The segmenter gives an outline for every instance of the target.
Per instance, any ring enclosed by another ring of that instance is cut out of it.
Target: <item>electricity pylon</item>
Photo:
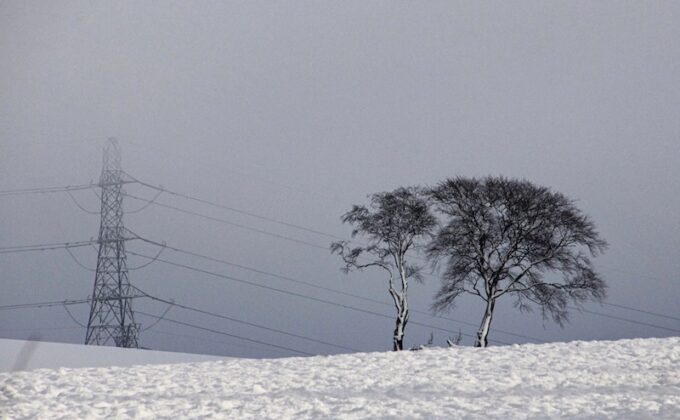
[[[124,181],[121,166],[121,158],[120,147],[115,139],[110,138],[104,148],[103,165],[99,185],[101,189],[101,219],[98,240],[99,245],[95,279],[85,341],[86,345],[105,345],[112,339],[116,347],[138,348],[139,324],[135,323],[132,307],[132,288],[129,282],[125,248],[126,239],[124,234],[122,197]]]

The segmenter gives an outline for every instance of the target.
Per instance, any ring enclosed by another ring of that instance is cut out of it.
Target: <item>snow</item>
[[[341,355],[261,360],[235,359],[194,363],[124,367],[34,370],[0,374],[0,412],[8,418],[158,418],[347,418],[556,418],[680,418],[680,338],[514,345],[508,347],[431,349],[414,352],[361,353]]]
[[[80,367],[95,367],[128,366],[150,364],[161,364],[221,360],[221,357],[192,354],[107,347],[88,346],[72,344],[5,339],[0,339],[0,372],[4,372],[20,370],[29,370],[41,368]]]

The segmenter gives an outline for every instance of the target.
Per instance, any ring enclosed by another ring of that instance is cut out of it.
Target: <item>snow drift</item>
[[[464,347],[448,349],[428,349],[416,352],[363,353],[320,357],[261,360],[229,359],[212,362],[125,367],[38,370],[0,374],[0,412],[9,418],[93,417],[180,418],[216,417],[225,418],[487,418],[544,418],[548,417],[611,418],[678,418],[680,411],[680,338],[623,340],[612,342],[582,342],[518,345],[480,349]]]

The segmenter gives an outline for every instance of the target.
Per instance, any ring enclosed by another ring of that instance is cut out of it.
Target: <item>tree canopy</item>
[[[544,316],[549,316],[560,325],[568,319],[568,303],[604,298],[606,289],[605,283],[595,271],[590,257],[596,256],[606,249],[607,244],[599,235],[593,222],[577,208],[574,202],[562,194],[524,180],[511,179],[503,177],[469,178],[459,177],[445,180],[428,192],[436,208],[445,218],[428,247],[428,255],[436,261],[443,260],[445,265],[441,287],[435,297],[434,309],[441,310],[451,307],[458,296],[464,293],[475,295],[487,303],[475,345],[485,347],[496,300],[505,295],[514,295],[516,305],[522,310],[530,310],[532,305],[540,308]]]
[[[423,237],[428,235],[436,223],[436,218],[432,215],[427,200],[423,197],[421,189],[416,187],[402,188],[389,192],[371,194],[369,207],[361,205],[354,205],[351,210],[342,216],[342,221],[353,226],[352,237],[361,237],[368,241],[366,245],[351,247],[349,241],[342,241],[331,244],[331,251],[340,255],[346,265],[342,268],[347,272],[356,269],[360,270],[370,267],[378,267],[388,274],[388,290],[394,302],[397,313],[396,323],[393,338],[393,350],[402,350],[405,328],[408,322],[409,314],[407,295],[408,283],[411,278],[419,280],[421,266],[407,262],[407,252],[415,248]]]

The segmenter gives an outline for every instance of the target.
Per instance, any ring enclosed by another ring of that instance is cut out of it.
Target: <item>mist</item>
[[[562,328],[542,318],[540,312],[519,313],[510,300],[499,303],[490,336],[491,344],[671,336],[679,333],[680,251],[680,117],[680,4],[671,2],[337,2],[57,2],[7,1],[0,3],[0,190],[98,183],[105,140],[114,136],[122,147],[123,170],[144,182],[236,209],[239,213],[164,193],[145,209],[145,201],[125,197],[125,225],[137,234],[180,249],[352,294],[389,302],[385,277],[379,270],[342,274],[341,261],[327,250],[334,237],[349,238],[350,230],[339,217],[369,194],[408,185],[432,185],[448,177],[498,175],[526,179],[564,193],[593,219],[610,249],[594,263],[609,285],[607,302],[656,314],[591,303]],[[160,259],[320,299],[315,301],[159,262],[130,272],[130,282],[150,294],[253,323],[365,351],[389,350],[393,320],[342,307],[349,306],[393,316],[393,308],[166,249]],[[82,211],[66,193],[0,196],[0,247],[96,239],[99,226],[99,198],[89,190],[72,192]],[[64,250],[0,254],[1,305],[90,298],[95,274],[79,266]],[[246,357],[274,357],[291,355],[284,350],[163,321],[140,333],[140,344],[153,349]],[[0,311],[0,336],[82,343],[86,333],[61,306]],[[432,326],[407,326],[406,346],[425,343],[433,332],[435,346],[460,331],[467,346],[482,316],[483,304],[466,297],[446,316],[472,325],[415,313],[411,320]],[[341,349],[175,308],[168,310],[167,318],[316,354],[347,352]],[[409,289],[412,309],[428,312],[440,280],[435,273]],[[133,309],[160,316],[168,305],[138,298]],[[87,247],[72,250],[80,264],[94,270],[97,251]],[[152,201],[157,191],[130,183],[126,193]],[[158,248],[131,240],[127,250],[152,257]],[[89,305],[68,306],[76,322],[87,323]],[[147,258],[128,255],[130,268],[146,264]],[[143,330],[156,320],[138,314]],[[207,217],[174,211],[169,205]]]

